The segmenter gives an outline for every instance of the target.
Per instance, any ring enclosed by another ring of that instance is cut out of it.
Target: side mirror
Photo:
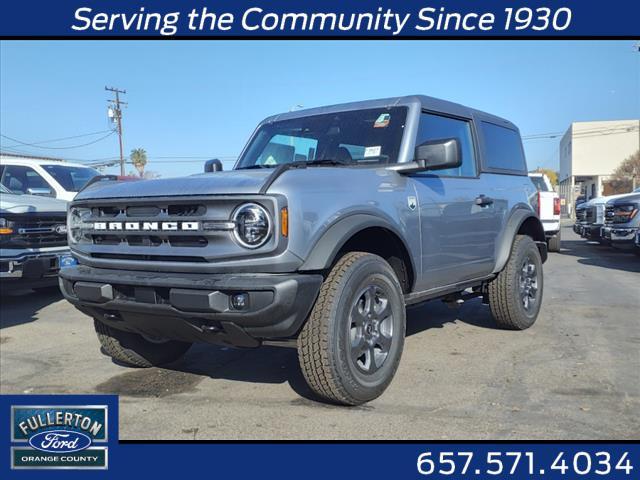
[[[448,138],[424,142],[415,149],[414,161],[395,165],[390,168],[401,174],[407,174],[431,170],[447,169],[461,167],[462,161],[460,143],[457,138]]]
[[[223,166],[221,161],[218,159],[212,159],[205,162],[204,169],[205,173],[221,171],[223,170]]]
[[[50,188],[42,188],[30,187],[32,188],[28,188],[26,193],[32,195],[42,196],[53,197],[55,196],[53,192]]]

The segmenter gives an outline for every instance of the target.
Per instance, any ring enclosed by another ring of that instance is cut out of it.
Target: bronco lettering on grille
[[[200,222],[177,222],[173,221],[161,222],[154,222],[94,222],[93,229],[99,231],[198,231],[200,227]]]

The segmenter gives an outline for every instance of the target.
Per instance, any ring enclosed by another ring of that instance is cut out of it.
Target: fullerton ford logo
[[[69,430],[53,430],[38,433],[30,437],[28,443],[34,448],[41,451],[52,453],[67,453],[76,452],[84,450],[90,446],[92,442],[90,437],[82,433]]]
[[[158,221],[142,222],[130,221],[132,222],[93,222],[93,229],[97,231],[198,231],[200,228],[200,222],[188,221],[181,222],[177,221],[157,222]]]
[[[108,405],[13,405],[12,410],[12,431],[11,440],[15,445],[11,447],[12,468],[18,469],[29,468],[57,468],[106,469],[108,465]]]

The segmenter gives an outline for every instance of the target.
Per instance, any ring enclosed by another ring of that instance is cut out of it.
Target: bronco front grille
[[[81,221],[71,235],[75,240],[71,247],[82,254],[98,259],[130,260],[152,262],[213,262],[253,254],[263,254],[277,249],[279,236],[277,216],[280,210],[277,206],[277,200],[270,196],[251,196],[243,197],[227,195],[212,195],[207,197],[199,196],[176,198],[139,198],[80,200],[70,205],[71,212],[77,211]],[[250,252],[236,241],[234,234],[233,213],[239,205],[248,202],[258,202],[271,213],[275,228],[270,239],[264,247]]]

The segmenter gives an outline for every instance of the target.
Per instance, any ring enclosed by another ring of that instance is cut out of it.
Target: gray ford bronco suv
[[[457,302],[479,295],[489,305],[498,327],[517,330],[531,327],[539,313],[543,289],[542,265],[547,255],[544,230],[536,214],[536,189],[529,179],[519,131],[511,122],[464,106],[424,96],[411,96],[323,107],[271,116],[259,124],[231,171],[220,171],[220,161],[208,161],[203,175],[138,182],[96,182],[78,194],[68,209],[69,243],[78,265],[61,269],[61,290],[69,301],[92,318],[103,350],[120,363],[141,367],[170,363],[183,355],[194,341],[255,348],[264,343],[297,343],[301,369],[311,389],[325,400],[352,406],[380,396],[395,376],[405,341],[405,306],[436,298]]]

